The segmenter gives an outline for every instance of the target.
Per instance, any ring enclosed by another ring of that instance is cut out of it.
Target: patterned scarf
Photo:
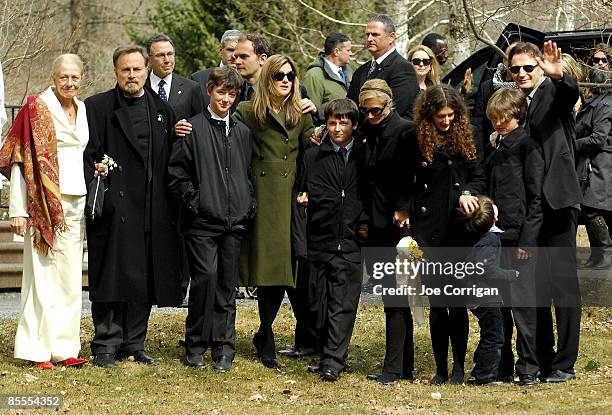
[[[506,68],[503,63],[499,63],[495,72],[493,76],[493,87],[495,91],[502,88],[509,88],[518,89],[514,81],[505,81],[506,72]]]
[[[40,97],[30,96],[19,112],[11,129],[0,151],[0,173],[10,178],[11,167],[16,163],[20,164],[22,174],[25,180],[27,191],[28,228],[34,226],[34,247],[46,256],[53,245],[55,238],[55,232],[65,231],[67,228],[61,203],[58,166],[56,133],[49,109]]]

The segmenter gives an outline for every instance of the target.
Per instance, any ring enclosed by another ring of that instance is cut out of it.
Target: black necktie
[[[347,154],[348,152],[346,148],[344,147],[343,147],[339,149],[339,153],[343,161],[345,165],[347,161]]]
[[[368,71],[367,77],[369,78],[371,74],[373,74],[377,68],[378,66],[377,61],[375,60],[373,60],[370,67]]]
[[[246,96],[247,100],[252,100],[255,90],[252,86],[248,85],[247,84],[246,91]]]
[[[162,78],[159,83],[158,94],[162,100],[166,101],[167,102],[168,100],[165,89],[164,88],[165,82]]]

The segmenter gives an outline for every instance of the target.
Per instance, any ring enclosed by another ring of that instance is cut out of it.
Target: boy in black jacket
[[[533,385],[538,369],[538,362],[536,352],[536,326],[537,316],[535,294],[535,272],[536,262],[535,253],[543,218],[542,201],[542,187],[545,171],[545,165],[540,147],[519,125],[520,120],[524,117],[527,107],[525,96],[519,89],[502,88],[494,93],[488,103],[486,113],[498,134],[497,147],[484,163],[487,176],[487,192],[494,200],[499,209],[499,227],[505,231],[500,235],[503,249],[502,266],[519,270],[521,274],[520,280],[504,291],[506,307],[503,307],[505,340],[499,371],[500,380],[513,381],[515,368],[514,355],[512,349],[512,336],[514,324],[517,328],[517,354],[516,371],[519,378],[519,384],[526,386]]]
[[[210,346],[214,371],[227,371],[231,369],[235,353],[235,287],[237,283],[241,241],[255,212],[253,189],[248,177],[252,148],[252,137],[248,127],[230,115],[230,109],[242,85],[242,78],[232,67],[222,67],[212,71],[208,81],[209,107],[191,119],[192,132],[174,144],[168,170],[170,191],[182,207],[181,229],[184,234],[191,278],[185,340],[186,355],[185,360],[188,366],[204,368],[204,354]]]
[[[465,224],[466,230],[478,239],[474,245],[468,257],[468,262],[481,265],[484,272],[480,275],[475,274],[472,278],[473,285],[482,290],[490,290],[491,294],[480,297],[476,295],[468,302],[468,306],[478,319],[480,330],[480,338],[478,346],[474,354],[474,367],[472,371],[472,377],[468,380],[467,384],[482,385],[498,382],[498,368],[504,342],[504,328],[502,322],[503,318],[500,307],[503,303],[501,296],[496,294],[493,290],[497,290],[500,283],[509,283],[514,281],[519,277],[519,272],[511,269],[503,269],[499,266],[501,250],[500,234],[502,231],[495,225],[497,218],[497,209],[490,198],[485,196],[478,196],[478,209],[470,214],[465,214]]]
[[[303,162],[298,203],[307,204],[307,223],[308,257],[312,261],[311,274],[311,293],[318,312],[318,327],[321,331],[323,350],[319,365],[310,365],[309,372],[320,372],[322,380],[336,381],[345,367],[349,344],[355,322],[361,287],[361,255],[358,243],[359,233],[363,237],[366,231],[359,226],[363,211],[359,191],[360,147],[352,135],[357,126],[359,114],[356,104],[348,98],[330,101],[325,110],[327,133],[320,146],[306,150]]]

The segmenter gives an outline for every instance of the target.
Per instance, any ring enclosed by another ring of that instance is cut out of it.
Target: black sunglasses
[[[296,76],[295,72],[291,71],[287,73],[285,73],[281,71],[280,71],[278,72],[277,72],[272,75],[272,79],[276,81],[282,81],[285,77],[286,76],[288,81],[291,82],[295,81]]]
[[[593,64],[604,63],[604,64],[608,62],[606,57],[594,57],[592,58]]]
[[[372,114],[374,116],[379,116],[385,109],[388,105],[388,103],[387,103],[382,107],[376,107],[368,108],[360,107],[359,109],[363,116],[368,116],[368,114]]]
[[[425,59],[413,58],[411,62],[412,62],[413,65],[418,66],[422,64],[422,65],[427,66],[431,64],[431,59]]]
[[[518,74],[520,72],[521,68],[524,69],[525,72],[529,73],[533,72],[536,67],[538,67],[538,65],[524,65],[522,66],[517,65],[509,67],[510,72],[514,74]]]

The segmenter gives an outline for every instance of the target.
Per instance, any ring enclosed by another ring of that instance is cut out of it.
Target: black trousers
[[[581,312],[580,295],[578,282],[576,262],[576,236],[578,211],[572,207],[554,210],[545,205],[542,233],[541,252],[538,263],[537,294],[539,304],[546,305],[552,303],[555,311],[557,330],[556,353],[551,306],[537,308],[537,350],[540,372],[544,374],[557,369],[569,372],[573,372],[578,353],[579,343]]]
[[[144,342],[146,337],[148,322],[152,305],[149,303],[137,303],[115,302],[110,303],[92,302],[91,311],[95,332],[94,337],[91,343],[91,349],[93,354],[106,353],[123,353],[127,354],[142,350],[144,350]]]
[[[479,381],[484,382],[494,380],[498,377],[498,369],[501,357],[501,353],[504,342],[503,319],[501,311],[499,307],[491,306],[480,306],[470,310],[477,317],[480,329],[480,337],[479,342],[474,354],[474,367],[471,375]]]
[[[498,372],[500,377],[514,376],[515,369],[518,375],[536,375],[538,371],[538,365],[536,335],[537,321],[536,294],[536,270],[538,250],[534,250],[532,257],[527,260],[520,260],[516,258],[516,241],[502,240],[503,249],[501,259],[501,268],[518,270],[520,274],[519,280],[505,285],[502,293],[505,305],[501,309],[503,318],[504,338],[504,343]],[[517,330],[516,344],[517,358],[515,363],[512,342],[513,332],[515,325]]]
[[[355,323],[361,288],[361,263],[347,260],[341,256],[336,255],[325,262],[313,262],[311,266],[311,277],[310,281],[311,289],[311,304],[320,305],[312,311],[316,314],[316,329],[321,334],[320,338],[323,342],[323,352],[320,362],[321,368],[329,368],[339,371],[344,370],[350,341]]]
[[[469,330],[469,323],[467,311],[466,307],[440,307],[435,305],[440,299],[430,295],[430,313],[429,318],[431,339],[433,352],[436,365],[436,373],[444,378],[448,378],[448,354],[449,338],[452,347],[453,365],[453,371],[464,371],[468,340]]]
[[[302,278],[296,281],[296,288],[284,286],[258,286],[257,290],[260,325],[253,339],[254,344],[260,357],[267,359],[274,359],[276,355],[275,339],[273,329],[273,325],[285,295],[287,293],[296,320],[295,337],[295,347],[299,349],[310,347],[319,349],[319,334],[314,326],[314,319],[308,299],[308,280],[301,274]]]
[[[382,373],[390,373],[405,378],[411,378],[413,374],[414,366],[413,322],[410,308],[406,307],[384,307],[385,314],[386,344],[385,356]]]
[[[233,359],[235,355],[235,321],[236,315],[235,288],[238,278],[241,239],[235,235],[228,233],[215,236],[193,235],[185,235],[185,245],[189,263],[189,272],[191,279],[186,327],[185,343],[187,352],[194,354],[203,354],[210,346],[212,353],[212,359],[216,360],[223,356]]]
[[[312,275],[311,269],[312,263],[307,257],[298,257],[295,261],[296,284],[295,288],[288,287],[286,291],[296,320],[294,336],[294,349],[301,349],[310,348],[320,352],[322,348],[321,331],[317,327],[317,318],[323,305],[320,301],[316,301],[310,294],[312,283],[311,279]]]

